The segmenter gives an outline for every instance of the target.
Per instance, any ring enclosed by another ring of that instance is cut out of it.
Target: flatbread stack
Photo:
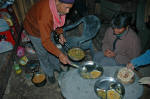
[[[118,72],[117,75],[118,80],[119,80],[124,84],[132,83],[134,80],[134,73],[131,69],[127,69],[125,66],[125,68],[121,68]]]

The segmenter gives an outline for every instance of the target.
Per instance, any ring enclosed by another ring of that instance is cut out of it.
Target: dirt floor
[[[33,84],[31,80],[33,75],[32,70],[29,70],[28,65],[24,66],[19,65],[21,66],[20,67],[22,71],[20,74],[16,74],[16,72],[13,66],[13,69],[12,67],[11,76],[9,78],[8,84],[4,95],[3,98],[4,99],[64,99],[64,98],[61,93],[61,91],[59,87],[58,82],[54,83],[56,84],[51,84],[47,79],[47,83],[42,87],[37,87]],[[89,60],[92,58],[89,56],[89,52],[87,50],[86,54],[87,52],[85,60]],[[33,59],[35,59],[38,57],[31,55],[27,55],[25,56],[30,56],[29,60]],[[60,73],[55,72],[55,75],[56,79],[58,78],[59,74]],[[65,72],[68,68],[63,66],[62,67]],[[39,72],[42,73],[44,72],[39,68]],[[73,69],[74,68],[69,68],[71,69]],[[39,67],[38,65],[37,67]]]
[[[47,81],[46,85],[42,87],[36,87],[31,81],[31,75],[33,74],[27,74],[23,71],[20,75],[17,75],[14,70],[13,70],[11,74],[7,88],[5,92],[5,96],[4,94],[3,99],[63,99],[62,95],[61,94],[60,88],[58,87],[58,83],[56,82],[55,84],[51,84]]]

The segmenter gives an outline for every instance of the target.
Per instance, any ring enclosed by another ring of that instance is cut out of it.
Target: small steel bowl
[[[122,84],[113,78],[111,77],[104,77],[96,81],[94,86],[94,90],[98,97],[100,97],[102,99],[108,99],[108,93],[111,91],[113,91],[113,94],[117,95],[116,94],[121,98],[118,99],[123,99],[123,98],[125,94],[125,89],[123,85],[124,84]],[[116,97],[115,99],[117,99]]]
[[[88,62],[84,62],[79,70],[80,75],[82,78],[89,79],[95,79],[101,77],[103,73],[103,67],[99,65],[92,61],[86,61]]]
[[[41,87],[45,85],[47,81],[46,78],[47,77],[43,74],[42,74],[36,73],[38,74],[34,74],[31,80],[33,84],[37,87]],[[38,77],[43,76],[44,78],[39,82],[35,82],[34,78],[35,79],[36,78],[37,79],[41,79]]]

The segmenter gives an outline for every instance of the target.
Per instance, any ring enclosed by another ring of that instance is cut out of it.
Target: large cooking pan
[[[83,60],[85,56],[85,53],[81,48],[75,47],[74,48],[70,48],[67,52],[68,57],[73,61],[79,61]]]

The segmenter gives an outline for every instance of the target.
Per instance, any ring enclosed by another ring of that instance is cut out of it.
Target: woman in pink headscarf
[[[24,22],[24,27],[26,31],[27,31],[31,40],[36,50],[38,58],[39,58],[41,67],[46,74],[49,78],[52,83],[54,83],[55,82],[54,73],[55,70],[60,71],[60,62],[64,64],[70,64],[70,62],[67,56],[62,53],[55,45],[53,41],[52,34],[53,36],[52,31],[56,31],[60,38],[59,37],[59,41],[62,45],[66,41],[63,35],[63,30],[61,27],[64,25],[65,21],[66,14],[70,12],[69,11],[72,7],[75,0],[41,0],[34,5],[32,7],[26,15]]]

